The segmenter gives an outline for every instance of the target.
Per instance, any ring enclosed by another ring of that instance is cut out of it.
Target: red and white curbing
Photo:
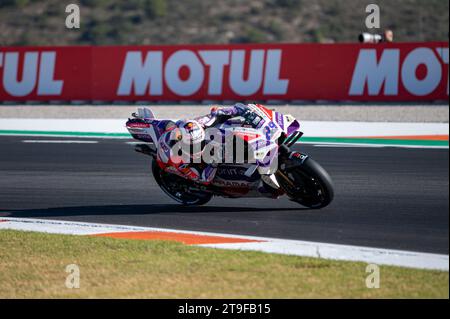
[[[144,240],[173,240],[196,246],[225,249],[246,250],[326,259],[348,261],[354,261],[385,265],[413,268],[449,271],[449,256],[445,255],[386,249],[334,244],[292,240],[215,233],[144,227],[117,225],[38,219],[17,218],[1,217],[0,222],[0,230],[7,229],[26,231],[33,231],[60,234],[95,236]]]

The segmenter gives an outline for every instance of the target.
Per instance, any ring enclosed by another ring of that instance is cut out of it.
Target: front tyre
[[[210,201],[213,195],[203,192],[193,192],[189,190],[190,187],[185,179],[176,175],[167,173],[160,168],[154,159],[152,165],[152,170],[155,180],[160,188],[171,198],[177,202],[184,205],[189,206],[198,206],[203,205]]]
[[[302,164],[293,167],[281,173],[283,174],[282,178],[278,178],[281,185],[290,199],[304,206],[315,209],[323,208],[329,205],[332,201],[334,197],[333,183],[329,175],[322,166],[312,159],[307,157]]]

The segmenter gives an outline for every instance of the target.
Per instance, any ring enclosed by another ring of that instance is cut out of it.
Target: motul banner
[[[365,45],[357,44],[289,44],[221,45],[154,46],[56,47],[0,47],[0,101],[98,100],[105,101],[159,101],[242,100],[316,100],[405,101],[448,100],[448,43],[443,42],[427,43],[408,43]]]
[[[54,100],[88,100],[92,99],[92,47],[22,47],[18,48],[6,47],[0,47],[0,101]]]

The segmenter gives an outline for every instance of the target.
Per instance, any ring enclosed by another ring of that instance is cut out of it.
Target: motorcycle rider
[[[205,163],[202,159],[202,155],[206,144],[205,139],[206,138],[205,129],[212,127],[234,117],[242,116],[248,123],[256,126],[260,123],[264,122],[261,116],[257,115],[249,106],[241,103],[238,103],[230,107],[219,107],[215,106],[211,108],[210,114],[189,120],[182,120],[168,123],[164,129],[164,133],[161,135],[158,143],[160,146],[157,153],[157,162],[160,167],[167,172],[174,173],[187,179],[205,185],[209,185],[214,178],[217,171],[217,164],[213,163]],[[263,176],[257,191],[266,196],[272,198],[277,198],[280,194],[279,186],[274,176]],[[188,144],[181,148],[182,152],[187,149],[189,153],[190,161],[186,162],[181,160],[182,154],[174,154],[172,147],[177,141]]]

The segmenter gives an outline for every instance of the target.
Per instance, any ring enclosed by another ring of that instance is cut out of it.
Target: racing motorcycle
[[[164,133],[167,122],[173,120],[157,119],[149,108],[141,108],[128,119],[126,126],[133,138],[144,143],[135,145],[136,151],[153,157],[152,170],[155,181],[164,192],[175,201],[184,205],[204,205],[214,196],[219,196],[229,198],[254,197],[263,197],[258,188],[263,175],[268,170],[263,160],[271,153],[276,153],[276,163],[275,172],[270,175],[275,177],[279,195],[286,195],[291,200],[309,208],[317,209],[325,207],[332,202],[334,194],[332,180],[323,167],[306,154],[290,149],[300,139],[303,134],[300,130],[300,123],[291,115],[286,115],[269,109],[261,105],[249,105],[251,112],[247,115],[229,119],[222,123],[217,124],[217,129],[227,135],[240,140],[244,145],[246,153],[257,161],[233,163],[226,162],[218,164],[216,174],[210,184],[204,185],[184,178],[174,173],[164,171],[157,163],[156,159],[157,155],[159,138]],[[258,124],[254,123],[255,116],[260,119]]]

